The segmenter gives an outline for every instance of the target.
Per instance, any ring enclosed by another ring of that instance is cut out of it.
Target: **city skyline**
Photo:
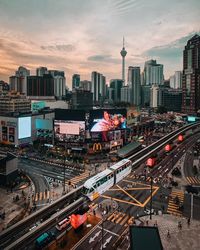
[[[105,75],[108,81],[113,78],[121,78],[121,59],[120,52],[122,48],[122,39],[125,35],[125,47],[127,51],[126,62],[126,69],[125,73],[127,78],[128,66],[140,66],[143,71],[145,61],[151,59],[155,59],[160,63],[164,65],[164,74],[166,79],[177,70],[182,70],[183,59],[182,56],[184,47],[186,43],[195,33],[199,33],[200,14],[199,14],[200,2],[195,0],[189,1],[157,1],[151,2],[143,0],[139,1],[108,0],[104,0],[104,2],[87,0],[81,6],[81,1],[77,0],[71,2],[61,1],[57,2],[52,0],[42,1],[36,0],[27,2],[23,0],[9,2],[4,0],[0,0],[0,56],[4,59],[0,61],[0,79],[7,81],[9,76],[13,75],[20,64],[31,70],[31,74],[35,74],[36,67],[45,66],[50,69],[57,69],[65,71],[67,79],[67,86],[71,87],[71,83],[72,75],[77,73],[81,75],[81,80],[86,79],[91,79],[91,71],[98,71]]]

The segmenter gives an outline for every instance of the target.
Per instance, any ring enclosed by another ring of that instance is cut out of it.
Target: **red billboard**
[[[86,213],[82,215],[76,214],[78,215],[72,214],[71,217],[71,226],[75,229],[76,229],[81,225],[87,220],[87,215]]]

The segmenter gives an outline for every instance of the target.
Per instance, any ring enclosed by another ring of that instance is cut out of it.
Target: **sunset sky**
[[[8,81],[9,76],[14,74],[19,65],[24,66],[31,70],[31,74],[35,74],[36,67],[45,66],[51,69],[55,69],[64,70],[67,78],[67,85],[71,87],[71,78],[73,73],[79,73],[82,80],[91,78],[91,72],[95,70],[104,74],[107,78],[107,82],[112,78],[121,78],[121,60],[120,51],[122,47],[122,38],[125,36],[127,54],[126,59],[126,73],[128,66],[139,66],[143,69],[145,61],[152,58],[157,60],[158,63],[164,64],[164,72],[166,80],[176,70],[182,70],[182,52],[187,40],[195,34],[200,32],[200,0],[125,0],[0,0],[0,80]]]

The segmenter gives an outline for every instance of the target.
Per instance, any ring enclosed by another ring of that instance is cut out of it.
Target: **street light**
[[[64,155],[64,177],[63,190],[63,196],[66,192],[65,187],[65,181],[66,177],[65,172],[66,174],[66,146],[65,144]]]
[[[150,176],[151,180],[151,193],[150,206],[150,220],[152,220],[152,197],[153,199],[152,194],[153,188],[152,190],[153,182],[153,178],[154,177]]]
[[[104,230],[104,223],[106,220],[105,216],[104,218],[104,214],[102,211],[102,237],[101,241],[102,239],[101,245],[101,249],[103,250],[103,244]]]

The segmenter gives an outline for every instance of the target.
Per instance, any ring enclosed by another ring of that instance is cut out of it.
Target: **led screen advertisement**
[[[120,110],[114,109],[115,110],[111,109],[112,110],[94,110],[90,112],[90,131],[92,132],[96,132],[109,131],[119,129],[123,129],[127,128],[126,121],[126,110],[124,109],[118,109]]]
[[[99,134],[99,138],[101,135],[101,140],[104,141],[109,141],[114,139],[112,138],[116,136],[116,135],[111,132],[117,130],[118,130],[118,135],[119,139],[121,138],[121,134],[119,130],[127,129],[126,116],[126,109],[109,109],[107,110],[94,110],[90,112],[89,127],[91,133],[91,137],[94,138],[93,134]]]
[[[31,137],[31,117],[20,117],[18,120],[18,139],[28,138]]]
[[[59,120],[55,120],[54,123],[54,125],[55,139],[59,141],[78,142],[83,142],[85,138],[85,121],[69,121]]]
[[[52,120],[44,119],[38,119],[34,120],[36,121],[36,127],[37,131],[38,129],[49,130],[53,130],[53,124]]]

